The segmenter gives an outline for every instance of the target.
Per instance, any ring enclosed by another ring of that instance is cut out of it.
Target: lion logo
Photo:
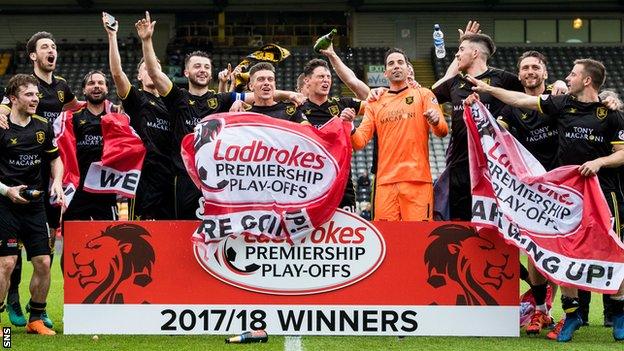
[[[36,140],[39,144],[43,144],[45,140],[45,133],[42,131],[38,131],[35,133],[36,139]]]
[[[607,116],[608,112],[607,108],[601,106],[597,108],[596,112],[597,118],[602,120],[603,119]]]
[[[218,100],[216,98],[212,98],[208,100],[207,99],[207,104],[210,109],[217,109],[218,105]]]
[[[69,278],[75,278],[83,289],[91,287],[91,291],[83,301],[83,303],[98,304],[123,304],[124,300],[123,288],[132,285],[144,287],[151,283],[152,268],[155,262],[155,251],[147,239],[152,236],[142,227],[134,224],[109,225],[100,235],[88,241],[80,251],[71,253],[73,267],[68,272]]]
[[[428,283],[435,288],[447,287],[455,284],[460,287],[456,300],[456,305],[498,305],[497,301],[488,293],[487,289],[500,289],[504,282],[512,278],[514,273],[506,273],[508,266],[508,255],[501,254],[493,242],[483,237],[473,228],[455,224],[441,225],[428,235],[431,242],[427,248],[424,256],[428,274]],[[466,249],[473,252],[469,257],[465,255]],[[483,255],[473,254],[483,250]]]

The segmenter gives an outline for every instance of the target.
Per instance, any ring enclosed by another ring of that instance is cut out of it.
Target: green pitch
[[[599,295],[594,294],[591,307],[590,326],[581,328],[570,343],[562,344],[545,339],[545,332],[539,337],[527,337],[522,330],[520,338],[444,337],[409,337],[402,339],[395,337],[302,337],[301,344],[304,351],[350,350],[505,350],[514,351],[577,350],[581,351],[602,350],[624,350],[624,343],[616,343],[611,336],[611,329],[602,327],[602,301]],[[52,283],[48,306],[48,313],[55,323],[55,328],[59,335],[52,337],[27,335],[24,328],[12,327],[12,349],[21,350],[149,350],[285,350],[284,337],[270,336],[268,344],[225,345],[223,336],[127,336],[101,335],[97,340],[93,340],[91,335],[62,335],[63,326],[62,317],[62,303],[63,299],[62,278],[57,258],[55,258],[52,274]],[[21,289],[21,301],[24,306],[28,300],[28,284],[32,266],[24,260],[25,267]],[[558,296],[553,313],[557,319],[562,315]],[[7,312],[1,314],[2,326],[10,325]],[[522,291],[527,289],[523,284]]]

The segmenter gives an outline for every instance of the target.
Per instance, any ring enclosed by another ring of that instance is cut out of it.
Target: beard
[[[99,98],[95,98],[94,96],[90,94],[86,94],[86,100],[90,103],[94,105],[98,105],[104,102],[105,99],[106,101],[107,94],[102,93],[100,97]]]
[[[47,60],[45,61],[37,61],[37,65],[40,70],[44,72],[52,72],[54,71],[56,66],[56,61],[51,67],[47,65],[49,64]]]
[[[188,77],[189,81],[192,85],[197,86],[202,88],[208,86],[210,80],[206,80],[206,82],[205,83],[201,83],[193,77],[191,76]]]

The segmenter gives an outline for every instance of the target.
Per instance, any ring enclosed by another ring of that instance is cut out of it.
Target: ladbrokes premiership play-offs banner
[[[518,269],[518,250],[508,245],[496,234],[478,233],[466,223],[432,222],[367,222],[352,214],[338,210],[330,220],[291,243],[282,238],[248,235],[231,236],[219,242],[213,255],[209,257],[186,239],[199,223],[195,221],[131,222],[67,222],[65,230],[65,283],[64,332],[69,334],[233,334],[252,329],[265,329],[271,335],[456,335],[517,336],[519,332]]]
[[[510,134],[499,127],[490,113],[481,103],[477,102],[465,110],[464,117],[468,130],[468,141],[473,201],[473,223],[498,233],[509,242],[523,250],[543,274],[559,284],[605,293],[616,293],[624,277],[624,245],[619,241],[612,228],[610,211],[596,176],[583,177],[576,166],[565,166],[546,172],[540,163]]]
[[[318,129],[253,113],[225,113],[212,115],[203,119],[195,128],[195,132],[186,136],[182,144],[182,156],[189,174],[203,194],[197,214],[202,223],[194,233],[195,245],[205,247],[211,254],[215,247],[210,245],[232,234],[248,233],[254,235],[264,235],[274,238],[282,238],[289,236],[295,239],[304,236],[330,218],[342,199],[350,168],[351,151],[350,136],[351,124],[336,117]]]

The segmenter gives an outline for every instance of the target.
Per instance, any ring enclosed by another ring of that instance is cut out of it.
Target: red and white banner
[[[349,173],[351,153],[350,134],[350,124],[335,118],[319,129],[273,118],[254,113],[226,113],[212,115],[203,119],[192,134],[187,135],[182,141],[182,156],[189,174],[203,194],[197,214],[202,223],[193,236],[196,245],[204,245],[234,234],[266,235],[272,238],[297,237],[305,235],[331,218],[341,200]]]
[[[84,222],[65,222],[64,334],[235,334],[252,329],[265,329],[271,335],[404,335],[519,336],[518,250],[493,232],[479,233],[468,223],[430,222],[368,222],[353,214],[338,209],[331,220],[291,244],[283,240],[248,234],[228,237],[220,242],[214,256],[207,261],[200,251],[177,237],[197,227],[198,221]]]
[[[508,241],[524,251],[540,271],[558,284],[606,293],[615,293],[624,279],[624,246],[618,239],[612,229],[610,210],[601,190],[597,176],[585,177],[578,172],[578,166],[566,166],[547,172],[535,158],[510,134],[499,126],[489,112],[481,103],[477,102],[465,111],[464,117],[468,130],[468,141],[473,201],[472,222],[496,231]]]
[[[132,198],[136,194],[142,166],[146,150],[140,138],[129,124],[129,117],[125,114],[111,112],[112,104],[107,100],[105,104],[106,115],[101,118],[102,137],[104,142],[102,160],[91,164],[84,180],[84,190],[89,192],[104,193],[114,193]],[[73,124],[73,111],[65,111],[54,121],[55,140],[59,148],[59,154],[64,165],[63,188],[67,199],[64,206],[68,206],[79,186],[81,176],[78,164],[76,142]]]

